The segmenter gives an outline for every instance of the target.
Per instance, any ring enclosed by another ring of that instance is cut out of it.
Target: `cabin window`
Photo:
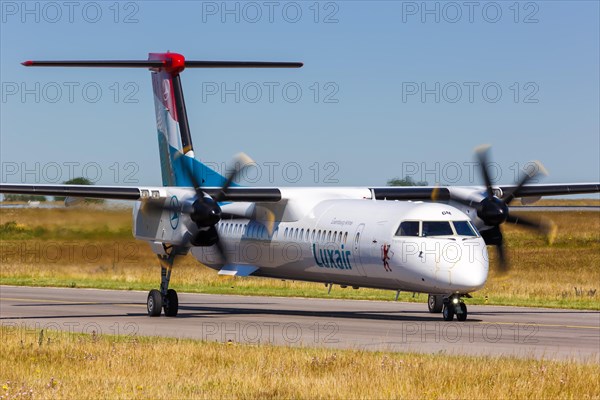
[[[454,234],[450,225],[449,221],[422,221],[422,237],[439,236],[448,236]]]
[[[456,234],[462,236],[469,236],[474,237],[478,236],[478,235],[475,229],[472,225],[470,221],[453,221],[453,224],[456,231]]]
[[[400,226],[396,232],[396,236],[419,236],[419,222],[417,221],[405,221],[400,224]]]
[[[300,231],[300,235],[299,239],[302,240],[303,240],[304,234],[304,229],[301,229]]]

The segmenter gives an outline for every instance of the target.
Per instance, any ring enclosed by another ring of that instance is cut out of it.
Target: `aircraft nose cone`
[[[487,280],[488,271],[483,264],[472,265],[466,266],[459,271],[456,270],[453,282],[457,287],[458,290],[463,290],[467,292],[479,290],[479,289],[483,288]]]

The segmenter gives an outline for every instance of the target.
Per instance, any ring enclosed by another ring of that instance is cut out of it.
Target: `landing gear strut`
[[[449,297],[443,298],[443,306],[442,313],[444,321],[452,321],[455,314],[458,321],[465,321],[467,318],[467,306],[463,301],[460,295],[455,294]]]
[[[153,289],[148,293],[147,304],[148,315],[151,317],[156,317],[161,315],[161,311],[164,309],[165,316],[174,317],[178,314],[178,297],[176,291],[168,288],[171,276],[173,260],[176,254],[172,253],[166,257],[158,256],[161,264],[161,281],[160,290]]]

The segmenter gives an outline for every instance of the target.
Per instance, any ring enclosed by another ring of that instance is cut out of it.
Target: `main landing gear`
[[[161,281],[160,290],[153,289],[149,292],[147,300],[147,309],[149,317],[156,317],[161,315],[161,311],[164,309],[165,316],[172,317],[177,316],[178,310],[178,297],[176,291],[168,288],[171,276],[174,253],[166,257],[158,256],[161,264]]]
[[[455,294],[450,296],[437,295],[429,294],[428,301],[428,308],[430,313],[442,313],[443,317],[445,321],[452,321],[455,315],[458,321],[465,321],[467,318],[467,307],[462,299],[462,295]],[[465,296],[470,298],[471,296],[467,294]]]

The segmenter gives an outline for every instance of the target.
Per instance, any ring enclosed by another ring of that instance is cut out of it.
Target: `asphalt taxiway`
[[[138,335],[151,335],[253,344],[270,343],[281,345],[455,354],[531,357],[549,359],[569,359],[600,363],[600,311],[493,306],[469,306],[469,319],[465,322],[444,322],[440,314],[430,314],[424,303],[288,298],[226,295],[179,294],[179,315],[175,318],[163,317],[151,318],[146,315],[146,292],[59,288],[44,288],[0,286],[0,324],[7,326],[22,326],[51,330],[56,329],[79,333]]]

